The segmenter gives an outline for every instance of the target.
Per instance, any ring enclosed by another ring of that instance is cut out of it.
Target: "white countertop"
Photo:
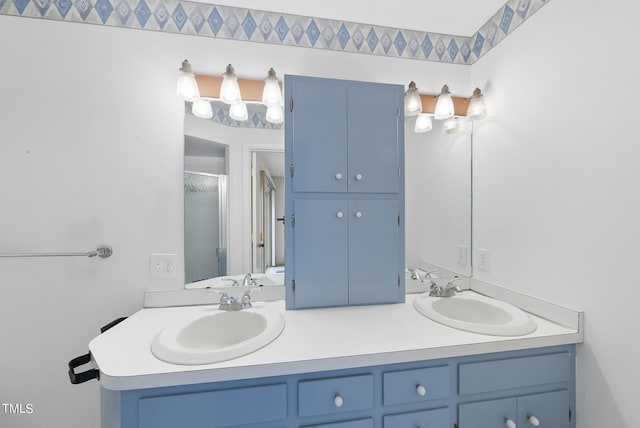
[[[216,305],[142,309],[118,325],[92,340],[89,345],[93,358],[100,371],[100,383],[105,388],[113,390],[125,390],[232,380],[405,362],[577,343],[582,342],[582,332],[533,315],[538,327],[531,334],[515,337],[491,336],[462,331],[439,324],[419,314],[411,305],[417,295],[407,295],[405,304],[397,304],[298,310],[285,310],[284,301],[266,302],[254,302],[254,307],[268,306],[282,310],[286,323],[284,331],[274,342],[251,354],[231,360],[213,364],[189,366],[166,363],[154,357],[150,350],[150,344],[157,333],[167,325],[198,313],[206,314],[218,310]]]

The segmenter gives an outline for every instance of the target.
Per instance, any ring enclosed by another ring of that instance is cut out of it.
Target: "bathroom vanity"
[[[366,427],[443,427],[474,428],[539,426],[553,428],[575,427],[575,343],[582,342],[582,313],[533,300],[530,305],[541,308],[544,318],[533,315],[538,329],[524,336],[494,336],[472,333],[448,327],[420,315],[411,305],[416,295],[407,295],[407,302],[399,304],[318,309],[302,311],[284,311],[284,301],[255,303],[256,308],[281,309],[287,324],[280,337],[262,349],[235,359],[207,365],[176,365],[161,361],[151,353],[149,345],[157,333],[166,326],[199,312],[205,314],[218,309],[213,306],[151,308],[142,310],[92,341],[90,347],[94,360],[101,372],[102,428],[225,427],[291,428],[296,427],[357,428]]]

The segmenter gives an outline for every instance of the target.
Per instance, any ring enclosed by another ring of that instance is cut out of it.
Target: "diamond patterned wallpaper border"
[[[550,0],[509,0],[471,37],[449,35],[342,21],[208,4],[182,0],[0,0],[0,14],[7,15],[165,32],[198,36],[311,48],[458,64],[472,64],[485,54]]]

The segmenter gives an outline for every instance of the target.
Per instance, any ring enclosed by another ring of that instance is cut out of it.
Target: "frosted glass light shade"
[[[434,117],[437,120],[442,120],[447,119],[453,117],[454,113],[454,107],[452,98],[447,85],[444,85],[436,103]]]
[[[419,115],[422,111],[422,104],[420,96],[416,85],[414,81],[410,82],[408,90],[404,93],[404,107],[405,117],[409,117]]]
[[[265,83],[262,96],[262,104],[268,107],[279,107],[283,105],[283,99],[281,89],[275,72],[273,68],[269,69],[267,78],[265,79]]]
[[[486,105],[485,105],[481,91],[479,88],[476,88],[470,100],[469,106],[467,112],[467,118],[471,120],[478,120],[485,119],[487,115]]]
[[[210,101],[205,99],[200,98],[194,101],[192,105],[192,111],[193,115],[199,118],[205,119],[209,119],[213,117],[213,112]]]
[[[240,121],[244,121],[248,119],[248,113],[246,105],[244,102],[239,102],[230,106],[229,113],[230,117],[235,120]]]
[[[416,119],[414,130],[415,133],[424,133],[430,131],[432,128],[432,121],[430,115],[424,113],[420,113]]]
[[[266,116],[266,120],[271,123],[278,124],[282,123],[284,119],[283,115],[283,111],[281,106],[273,106],[271,107],[267,107]]]
[[[459,125],[458,120],[454,117],[449,117],[451,118],[445,120],[442,127],[442,133],[445,135],[451,135],[457,133],[459,130]]]
[[[184,60],[178,74],[177,87],[176,95],[186,101],[194,101],[200,97],[198,86],[191,68],[191,64],[186,60]]]
[[[233,106],[234,105],[242,101],[240,90],[236,76],[233,68],[231,64],[229,64],[226,69],[226,71],[223,75],[223,80],[221,85],[220,94],[220,100],[225,103]]]

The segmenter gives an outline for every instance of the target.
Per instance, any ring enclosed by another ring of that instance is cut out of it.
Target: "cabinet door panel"
[[[348,301],[348,202],[344,200],[338,200],[294,199],[295,228],[293,228],[295,257],[294,278],[296,283],[295,298],[295,304],[296,308],[346,305]]]
[[[401,269],[398,265],[399,257],[400,233],[398,223],[399,208],[397,200],[350,200],[349,208],[349,304],[362,304],[385,303],[399,301],[398,276]]]
[[[331,81],[320,79],[298,79],[292,81],[292,94],[294,101],[294,108],[292,114],[292,132],[293,150],[292,155],[295,171],[292,182],[294,192],[346,192],[348,175],[347,166],[347,131],[346,88]]]
[[[349,192],[397,193],[399,187],[398,166],[398,134],[400,121],[397,110],[399,105],[398,96],[402,94],[396,86],[372,85],[360,85],[348,88],[348,132]]]
[[[567,390],[563,390],[554,392],[518,397],[518,426],[523,427],[531,427],[535,426],[529,421],[529,416],[533,416],[538,419],[540,428],[567,428],[571,426],[569,419],[570,398]]]
[[[459,414],[458,428],[506,428],[505,418],[509,418],[515,422],[516,420],[516,398],[502,399],[460,404],[458,408]]]

